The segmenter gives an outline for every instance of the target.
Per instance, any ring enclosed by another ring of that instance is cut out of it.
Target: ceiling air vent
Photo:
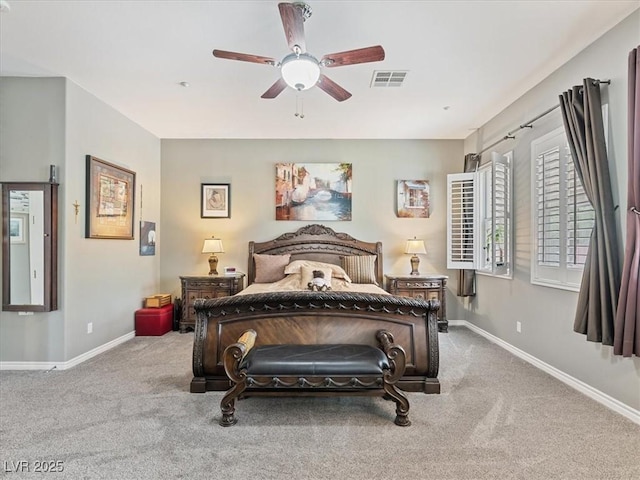
[[[408,72],[409,71],[374,71],[373,76],[371,83],[371,87],[398,87],[402,86]]]

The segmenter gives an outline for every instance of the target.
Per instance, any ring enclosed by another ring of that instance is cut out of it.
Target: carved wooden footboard
[[[404,375],[397,384],[402,390],[440,393],[440,385],[437,378],[439,365],[438,334],[436,312],[439,306],[437,302],[389,295],[360,293],[295,291],[245,295],[197,301],[195,307],[197,318],[194,335],[193,364],[194,377],[191,383],[191,392],[226,391],[231,387],[223,366],[223,354],[226,347],[236,342],[243,332],[251,329],[257,332],[257,344],[362,344],[376,346],[376,331],[383,330],[389,331],[406,352],[406,367]]]

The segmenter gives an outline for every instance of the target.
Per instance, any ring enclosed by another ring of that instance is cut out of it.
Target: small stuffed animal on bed
[[[330,284],[325,280],[324,276],[324,272],[320,270],[313,270],[313,279],[308,284],[308,288],[313,291],[324,291],[331,290]]]

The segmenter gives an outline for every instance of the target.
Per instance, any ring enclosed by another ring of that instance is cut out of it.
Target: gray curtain
[[[595,211],[595,220],[583,273],[573,331],[587,335],[587,341],[600,342],[606,345],[613,345],[616,308],[620,284],[620,269],[613,200],[605,141],[599,83],[587,77],[581,86],[574,87],[560,96],[560,105],[568,141],[577,173],[584,187],[587,196]]]
[[[476,280],[475,270],[463,269],[458,271],[458,281],[457,296],[463,297],[470,296],[475,296],[476,292],[476,285],[475,278]],[[481,156],[474,153],[465,155],[464,162],[464,173],[477,171],[480,161]]]
[[[633,355],[640,356],[640,286],[639,282],[640,274],[640,46],[629,53],[628,94],[628,182],[626,224],[626,245],[620,293],[618,301],[615,325],[614,354],[629,357]]]

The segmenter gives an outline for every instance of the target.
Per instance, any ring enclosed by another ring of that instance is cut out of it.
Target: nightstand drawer
[[[442,282],[438,281],[423,281],[415,280],[417,281],[405,280],[397,280],[397,290],[404,289],[417,289],[436,288],[440,288]]]

